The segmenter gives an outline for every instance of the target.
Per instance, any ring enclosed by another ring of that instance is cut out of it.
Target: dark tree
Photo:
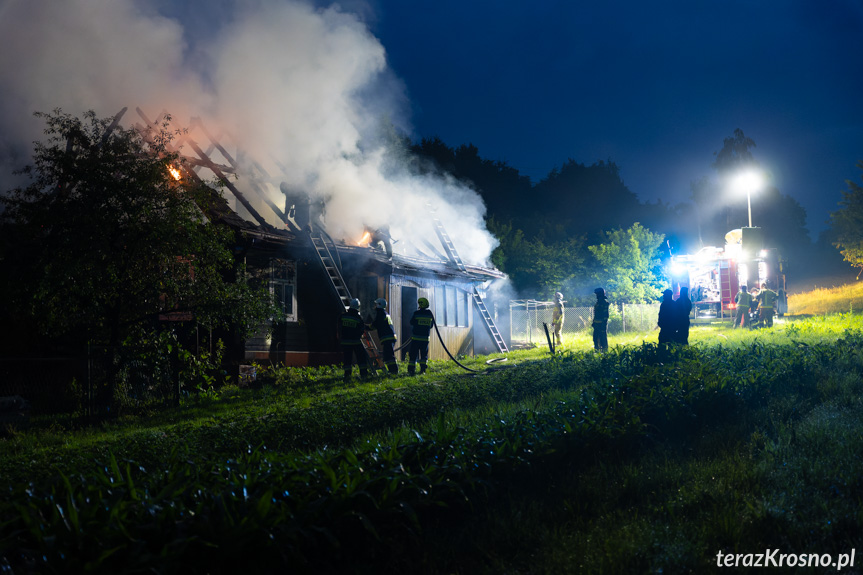
[[[863,186],[851,180],[847,180],[848,190],[843,191],[843,200],[839,202],[840,209],[831,213],[831,226],[835,233],[835,245],[840,251],[847,262],[863,271]],[[856,164],[859,169],[863,170],[863,160]]]
[[[590,241],[601,238],[604,231],[619,228],[626,228],[633,224],[641,212],[641,206],[635,194],[628,189],[620,177],[617,165],[612,162],[599,162],[589,166],[569,160],[559,170],[555,169],[544,179],[535,186],[529,199],[525,199],[522,212],[528,221],[522,226],[526,230],[531,230],[530,221],[540,214],[546,214],[562,225],[567,235],[572,236],[586,235]]]
[[[247,333],[272,314],[270,294],[247,284],[232,256],[232,231],[209,220],[204,214],[218,197],[216,191],[181,175],[183,168],[176,154],[168,153],[168,145],[173,135],[167,124],[149,134],[112,127],[110,119],[98,119],[92,111],[80,119],[57,110],[50,114],[36,114],[46,121],[46,142],[36,142],[32,165],[23,170],[32,183],[12,191],[3,200],[4,292],[19,317],[25,314],[44,338],[68,338],[105,346],[115,354],[124,345],[134,345],[144,332],[172,329],[157,321],[168,312],[206,327],[237,326]]]
[[[525,199],[531,196],[531,185],[529,177],[524,176],[505,162],[485,159],[480,156],[478,148],[471,144],[463,145],[453,149],[436,137],[429,139],[424,139],[418,144],[413,146],[412,150],[416,157],[422,160],[420,164],[423,171],[436,171],[445,172],[478,192],[485,202],[488,212],[500,221],[508,221],[518,216],[523,209]]]

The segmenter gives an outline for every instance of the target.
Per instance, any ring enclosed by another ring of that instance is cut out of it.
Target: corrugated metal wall
[[[388,288],[388,297],[390,312],[397,335],[397,347],[406,343],[410,337],[410,330],[403,328],[402,322],[403,310],[412,309],[416,305],[407,304],[407,308],[402,300],[402,287],[416,288],[417,298],[424,297],[430,301],[432,310],[436,310],[435,293],[434,286],[455,286],[462,290],[467,291],[471,289],[471,284],[462,282],[449,282],[439,279],[426,278],[404,275],[392,275]],[[473,314],[468,314],[469,320],[469,325],[464,327],[446,326],[439,326],[440,335],[452,355],[473,355]],[[430,339],[429,355],[430,359],[450,359],[433,330]],[[400,352],[397,357],[403,357]]]

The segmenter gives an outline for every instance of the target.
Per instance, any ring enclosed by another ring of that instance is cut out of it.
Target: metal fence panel
[[[543,323],[548,324],[550,329],[554,307],[552,303],[529,300],[515,300],[510,303],[510,318],[511,338],[512,342],[544,343],[546,338]],[[609,309],[608,334],[652,331],[656,325],[659,303],[650,304],[612,304]],[[564,307],[565,318],[562,330],[563,335],[585,335],[591,333],[593,317],[593,307]]]

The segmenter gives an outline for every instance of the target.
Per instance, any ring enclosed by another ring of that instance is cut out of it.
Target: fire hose
[[[449,357],[459,366],[468,371],[476,373],[484,373],[484,371],[478,370],[473,369],[466,366],[459,362],[451,353],[446,346],[438,329],[437,322],[433,319],[432,322],[441,345],[446,352]],[[508,359],[505,357],[503,358],[495,358],[487,361],[486,363],[489,364],[500,361],[505,361]]]
[[[483,371],[472,369],[460,363],[451,353],[446,346],[438,329],[437,322],[433,320],[434,328],[442,347],[450,358],[459,366],[468,371],[476,373],[483,373]],[[406,342],[392,351],[396,352],[401,351],[410,345],[412,339],[408,338]],[[505,357],[501,358],[494,358],[486,361],[487,364],[490,364],[503,361],[507,361],[508,358]]]

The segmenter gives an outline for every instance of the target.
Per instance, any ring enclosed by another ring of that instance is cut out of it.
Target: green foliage
[[[6,286],[15,304],[27,310],[46,336],[71,334],[84,340],[116,346],[136,327],[154,321],[162,312],[191,313],[199,324],[209,327],[238,325],[245,333],[257,326],[270,308],[269,294],[245,283],[241,270],[236,270],[231,250],[233,239],[232,231],[205,218],[204,213],[217,198],[215,191],[187,177],[176,181],[167,168],[180,165],[177,154],[169,151],[173,137],[168,118],[160,128],[147,133],[111,127],[111,119],[99,119],[91,111],[81,119],[57,110],[50,114],[36,114],[46,121],[46,140],[35,144],[33,163],[22,172],[30,177],[31,185],[13,190],[3,201],[4,239],[15,244],[6,251],[9,270],[16,284]]]
[[[835,246],[839,249],[845,260],[863,271],[863,187],[855,182],[847,180],[848,190],[843,192],[843,200],[839,202],[840,209],[831,213],[831,226],[836,234],[836,241]],[[856,164],[859,169],[863,170],[863,160]]]
[[[630,303],[645,303],[655,301],[659,298],[663,285],[658,248],[662,243],[664,236],[650,231],[636,222],[627,230],[620,229],[606,233],[607,243],[592,245],[588,248],[598,262],[598,269],[594,276],[598,285],[603,285],[611,301]]]
[[[501,242],[492,255],[492,261],[497,268],[507,273],[517,290],[522,293],[528,293],[538,299],[552,299],[554,293],[573,280],[584,273],[584,238],[568,237],[562,227],[549,225],[534,238],[528,239],[522,230],[513,228],[513,224],[502,224],[493,218],[488,221],[488,228]]]

